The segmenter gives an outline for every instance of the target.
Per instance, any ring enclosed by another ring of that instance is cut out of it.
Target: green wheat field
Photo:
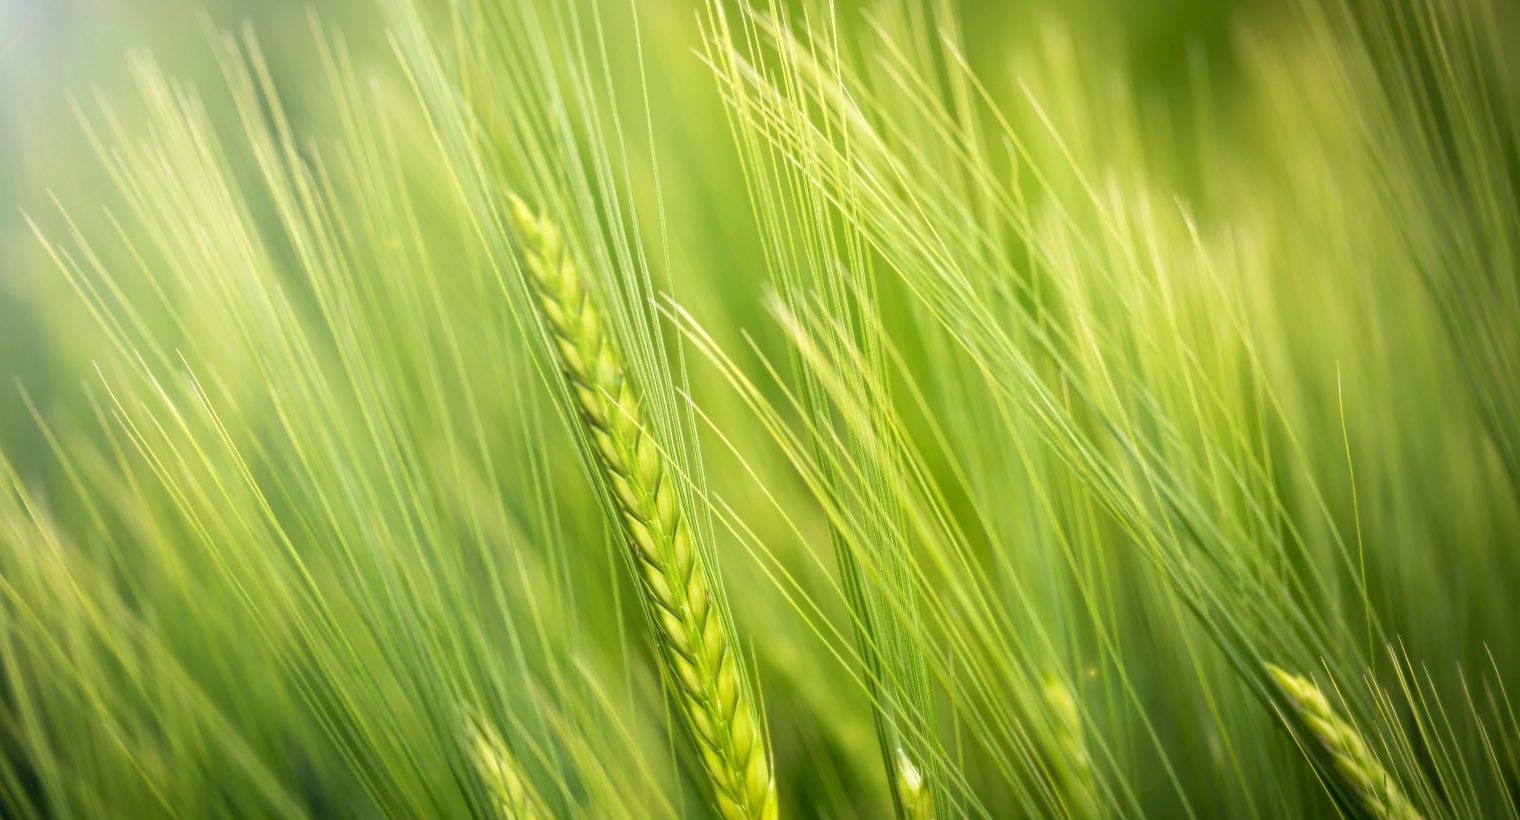
[[[1520,818],[1520,4],[1508,0],[366,0],[0,0],[0,818],[898,818]]]

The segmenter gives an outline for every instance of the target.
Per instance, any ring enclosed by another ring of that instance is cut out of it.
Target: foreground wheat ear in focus
[[[734,655],[729,635],[675,487],[659,447],[641,419],[639,399],[619,350],[556,227],[514,196],[509,202],[526,269],[551,340],[621,521],[649,607],[667,672],[712,783],[720,810],[726,818],[775,818],[778,811],[763,725]]]

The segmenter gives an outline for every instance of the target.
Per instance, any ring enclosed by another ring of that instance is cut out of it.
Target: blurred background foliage
[[[77,314],[75,294],[59,278],[27,219],[50,220],[62,202],[87,235],[106,229],[97,207],[111,204],[116,192],[80,120],[108,109],[131,129],[146,127],[153,115],[138,100],[132,62],[148,59],[220,123],[235,121],[212,40],[226,32],[251,39],[263,54],[294,131],[320,135],[336,128],[330,88],[319,80],[318,30],[330,31],[345,41],[365,76],[405,93],[382,12],[372,0],[326,0],[320,3],[220,0],[7,0],[0,26],[0,177],[0,246],[5,274],[0,281],[0,313],[9,332],[0,353],[0,371],[17,376],[43,408],[79,397],[73,374],[87,372],[100,340],[90,326],[67,319]],[[1146,172],[1162,186],[1192,198],[1203,194],[1196,177],[1209,171],[1196,141],[1202,134],[1218,150],[1254,150],[1264,156],[1276,146],[1251,144],[1266,114],[1240,76],[1257,49],[1293,48],[1274,41],[1288,9],[1262,0],[1173,0],[1137,4],[1121,0],[957,0],[967,57],[994,99],[1012,99],[1043,70],[1058,84],[1042,102],[1052,112],[1068,111],[1083,121],[1069,139],[1102,138],[1086,99],[1100,85],[1099,94],[1132,103],[1151,143],[1145,149]],[[742,182],[715,83],[699,58],[702,0],[596,0],[575,5],[603,28],[614,95],[631,123],[647,100],[658,129],[629,128],[623,133],[641,211],[655,213],[650,160],[679,161],[680,172],[662,180],[664,222],[684,227],[671,235],[669,277],[698,277],[685,299],[714,299],[735,328],[766,338],[765,350],[782,346],[775,324],[760,307],[766,280],[752,263],[759,253],[755,230],[730,215],[745,212]],[[7,453],[45,470],[47,460],[20,401],[0,402]],[[871,0],[847,0],[834,4],[837,25],[867,31]],[[1117,144],[1085,146],[1099,161],[1122,162]],[[720,288],[703,286],[710,267],[729,268]],[[632,36],[635,17],[644,41],[642,73]],[[49,319],[78,330],[65,336],[48,332]],[[442,21],[446,4],[422,5]]]
[[[213,73],[216,67],[207,45],[207,31],[248,28],[257,33],[295,122],[319,121],[323,107],[319,88],[307,81],[315,69],[310,33],[312,15],[343,33],[365,61],[388,61],[382,14],[367,0],[327,0],[318,4],[241,0],[9,0],[0,15],[0,41],[3,45],[5,179],[9,206],[19,204],[37,189],[64,184],[72,165],[75,176],[90,176],[78,164],[81,137],[73,124],[68,102],[98,93],[108,96],[124,93],[126,56],[132,50],[148,51],[177,77]],[[1213,102],[1229,101],[1243,55],[1236,37],[1241,30],[1259,32],[1276,26],[1284,8],[1261,0],[1176,0],[1143,4],[1104,0],[1001,2],[994,0],[965,0],[956,4],[964,18],[975,21],[964,30],[967,52],[994,88],[1011,81],[1011,62],[1051,23],[1092,37],[1093,56],[1119,65],[1138,90],[1173,107],[1184,107],[1201,92]],[[635,6],[651,41],[686,47],[659,54],[655,66],[689,82],[695,72],[696,29],[702,5],[691,0],[642,0],[636,3],[599,3],[611,29]],[[835,5],[842,23],[858,19],[871,0],[843,0]],[[684,90],[714,105],[716,90],[698,82]]]
[[[0,308],[12,340],[0,352],[4,372],[18,374],[45,403],[58,395],[44,386],[79,363],[82,351],[37,329],[37,310],[58,295],[44,280],[56,280],[25,221],[15,215],[47,210],[54,196],[68,202],[100,201],[110,190],[78,119],[79,112],[114,103],[122,116],[136,116],[128,67],[131,54],[147,55],[177,81],[200,89],[221,73],[209,42],[216,31],[252,34],[266,57],[291,123],[298,132],[330,128],[332,109],[317,75],[313,22],[342,35],[365,70],[395,79],[394,56],[378,6],[368,0],[325,0],[319,3],[220,0],[7,0],[0,20],[0,203],[0,244],[5,270]],[[1016,83],[1015,65],[1052,30],[1081,31],[1084,41],[1073,56],[1118,73],[1173,143],[1184,146],[1200,115],[1212,118],[1209,127],[1229,127],[1243,60],[1240,31],[1250,32],[1252,44],[1279,24],[1283,8],[1261,0],[1173,0],[1140,4],[1111,0],[1014,1],[968,0],[955,3],[965,18],[965,52],[996,97],[1008,94]],[[701,4],[698,0],[612,0],[591,4],[609,32],[626,31],[635,8],[648,44],[649,97],[660,122],[681,125],[656,131],[657,153],[697,161],[703,177],[667,186],[672,212],[711,229],[682,234],[723,236],[740,259],[752,234],[739,225],[714,224],[710,196],[732,196],[738,185],[731,144],[723,136],[721,104],[696,55]],[[1154,168],[1180,187],[1201,169],[1180,146],[1174,168]],[[858,26],[871,0],[845,0],[836,4],[839,23]],[[616,76],[623,100],[642,99],[636,71]],[[7,431],[25,427],[14,402],[0,407]],[[733,305],[754,305],[753,293],[730,289]],[[224,94],[202,94],[208,107],[226,106]],[[628,49],[627,38],[608,38],[611,50]],[[26,452],[26,440],[9,444]],[[635,60],[627,51],[613,60]]]

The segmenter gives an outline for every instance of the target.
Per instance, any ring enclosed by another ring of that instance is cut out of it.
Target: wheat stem
[[[762,724],[733,651],[719,601],[712,593],[705,567],[662,453],[642,417],[639,399],[622,356],[556,227],[512,196],[511,215],[523,249],[528,275],[576,405],[591,434],[592,448],[619,515],[650,610],[669,683],[679,701],[716,794],[718,808],[725,818],[775,818],[777,805]]]
[[[1355,729],[1336,714],[1323,694],[1313,682],[1267,663],[1266,668],[1279,688],[1292,704],[1298,715],[1310,732],[1331,757],[1336,772],[1342,778],[1366,811],[1383,820],[1420,820],[1421,816],[1405,796],[1395,780],[1381,765]]]

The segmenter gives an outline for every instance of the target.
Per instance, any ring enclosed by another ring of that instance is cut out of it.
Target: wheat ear
[[[515,757],[495,730],[483,721],[467,716],[466,723],[471,757],[485,784],[506,820],[546,820],[551,816],[544,803],[523,775]]]
[[[702,560],[662,453],[643,420],[638,396],[618,347],[554,225],[513,196],[510,207],[537,302],[582,419],[588,426],[596,459],[613,498],[650,608],[669,682],[679,700],[716,793],[718,807],[725,818],[776,818],[777,804],[762,724],[734,654],[717,598],[712,594]]]
[[[1049,677],[1042,687],[1043,698],[1052,718],[1057,749],[1064,762],[1057,770],[1062,773],[1070,815],[1079,818],[1096,818],[1100,814],[1097,803],[1091,761],[1086,742],[1082,714],[1077,702],[1071,691],[1059,677]]]
[[[922,774],[900,746],[897,750],[897,768],[895,782],[899,802],[907,820],[934,820],[935,814],[933,799]]]
[[[1278,687],[1292,704],[1300,719],[1331,757],[1336,771],[1370,814],[1384,820],[1420,820],[1421,816],[1405,796],[1394,779],[1382,766],[1368,748],[1358,732],[1334,712],[1325,696],[1312,682],[1268,663],[1266,668]]]

